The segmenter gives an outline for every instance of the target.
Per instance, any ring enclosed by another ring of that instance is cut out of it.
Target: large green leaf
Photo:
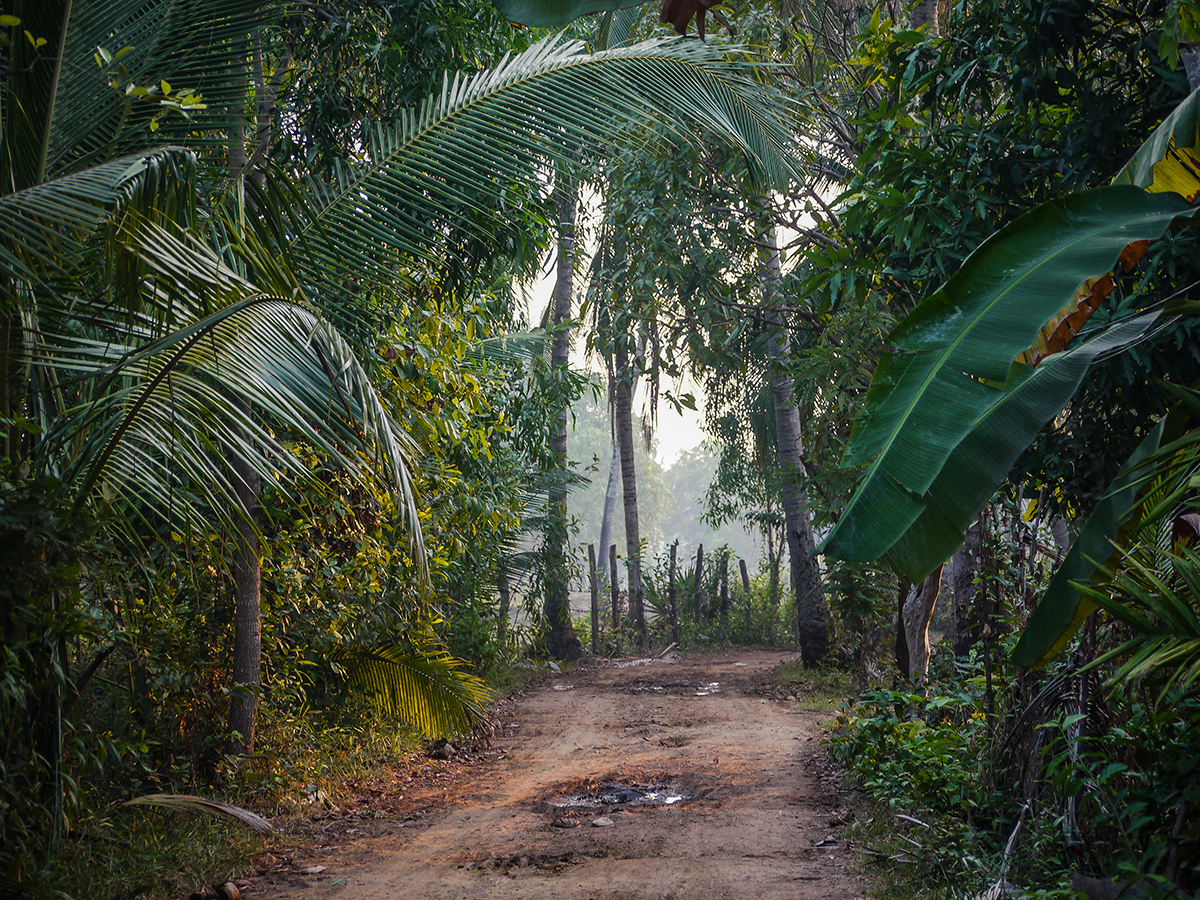
[[[1013,652],[1013,663],[1029,668],[1040,666],[1059,653],[1096,607],[1093,590],[1079,588],[1096,579],[1099,570],[1121,555],[1119,548],[1159,526],[1163,519],[1173,517],[1181,504],[1194,494],[1200,432],[1188,430],[1190,417],[1195,415],[1196,396],[1182,393],[1182,399],[1136,448],[1099,502],[1056,571]]]
[[[511,21],[531,27],[556,27],[565,25],[582,16],[594,13],[622,9],[639,5],[647,0],[493,0],[493,4],[499,12]]]
[[[944,561],[961,544],[964,532],[1036,434],[1069,402],[1096,357],[1119,349],[1143,336],[1160,316],[1155,311],[1120,321],[1032,368],[1015,362],[1002,397],[973,422],[966,437],[956,446],[924,496],[925,506],[922,513],[883,557],[895,570],[914,580],[930,560]]]
[[[1038,411],[1045,423],[1058,411],[1045,404],[1012,402],[1026,374],[1012,363],[1087,278],[1110,270],[1130,241],[1158,238],[1173,221],[1193,209],[1175,194],[1151,194],[1131,186],[1110,186],[1079,193],[1041,205],[991,236],[938,291],[903,320],[888,338],[895,350],[886,354],[877,368],[843,465],[870,464],[844,515],[819,549],[836,558],[864,562],[886,555],[913,582],[921,579],[948,555],[944,521],[968,522],[976,510],[941,488],[931,512],[930,490],[952,455],[980,422],[1004,434],[1003,422],[985,414],[1005,401],[1007,410]],[[928,551],[921,541],[909,540],[900,551],[895,546],[917,524],[917,533],[942,533],[937,551]],[[994,489],[1001,460],[1012,453],[1012,442],[1001,442],[989,464],[983,466]],[[947,517],[946,503],[958,508]],[[992,455],[992,445],[978,450]]]

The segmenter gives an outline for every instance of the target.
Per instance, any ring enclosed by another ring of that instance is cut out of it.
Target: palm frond
[[[162,333],[127,331],[99,340],[58,335],[55,343],[42,347],[42,364],[61,373],[96,383],[84,401],[47,438],[47,459],[60,458],[56,451],[72,448],[61,476],[78,487],[77,505],[88,501],[97,488],[137,509],[145,502],[199,523],[239,515],[229,461],[236,456],[247,462],[268,483],[278,484],[283,473],[311,481],[312,476],[283,439],[308,443],[364,482],[380,472],[395,496],[409,535],[409,549],[422,570],[424,560],[417,507],[409,471],[414,445],[388,414],[349,345],[336,330],[298,298],[266,295],[227,267],[201,243],[144,221],[129,228],[134,249],[149,271],[155,293],[150,302],[172,312],[157,323]]]
[[[1152,683],[1160,685],[1159,701],[1175,691],[1190,692],[1200,679],[1200,556],[1188,547],[1169,553],[1173,572],[1169,578],[1162,578],[1155,570],[1152,548],[1147,548],[1146,559],[1136,550],[1122,555],[1122,572],[1109,583],[1102,585],[1084,585],[1079,588],[1091,601],[1114,616],[1133,632],[1133,636],[1121,645],[1098,658],[1095,664],[1099,666],[1118,659],[1123,662],[1110,679],[1112,683]]]
[[[0,196],[0,270],[7,276],[0,284],[22,281],[45,287],[58,280],[72,277],[100,228],[127,209],[170,211],[191,203],[195,193],[195,154],[179,147],[166,147],[122,157],[48,182]]]
[[[350,648],[332,654],[333,660],[344,667],[352,684],[368,693],[386,714],[406,721],[428,738],[470,733],[484,717],[486,704],[493,694],[483,681],[463,670],[462,663],[443,650],[427,645],[416,646],[396,644],[377,648]]]
[[[234,805],[193,795],[165,794],[151,794],[137,797],[124,803],[123,806],[151,806],[178,811],[228,817],[242,822],[260,833],[269,833],[274,830],[269,821],[256,813]]]
[[[671,125],[679,134],[691,123],[708,129],[742,149],[755,175],[768,185],[784,185],[796,172],[797,145],[773,103],[780,98],[755,79],[753,65],[717,48],[694,41],[659,40],[588,54],[583,44],[552,37],[472,78],[447,78],[441,93],[393,123],[376,124],[359,165],[340,167],[329,184],[311,181],[307,200],[269,194],[257,205],[284,213],[272,224],[275,242],[292,256],[294,266],[319,284],[318,294],[340,290],[367,271],[386,269],[386,250],[435,259],[451,233],[466,231],[486,240],[516,185],[537,189],[555,162],[572,167],[580,149],[596,148],[628,131],[633,124],[655,122]]]
[[[66,4],[70,14],[48,148],[48,178],[154,145],[186,138],[193,145],[210,141],[222,144],[247,91],[245,76],[254,39],[278,19],[281,5],[257,0],[111,0],[89,3]],[[185,115],[175,112],[159,119],[157,130],[151,130],[150,121],[161,112],[162,84],[165,80],[175,96],[184,89],[198,93],[207,108]],[[159,91],[147,97],[129,97],[124,91],[130,86]],[[127,50],[118,60],[97,62],[98,47],[112,55]]]

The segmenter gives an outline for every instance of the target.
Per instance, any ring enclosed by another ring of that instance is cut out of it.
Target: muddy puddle
[[[691,794],[676,784],[607,782],[589,788],[551,798],[548,804],[557,811],[612,811],[616,809],[629,808],[672,806],[690,798]]]

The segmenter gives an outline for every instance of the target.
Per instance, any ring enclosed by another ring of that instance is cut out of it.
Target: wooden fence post
[[[676,566],[678,543],[676,540],[670,547],[668,582],[668,598],[672,643],[679,644],[679,634],[676,595]]]
[[[619,601],[619,591],[617,578],[618,574],[616,545],[612,544],[609,551],[610,571],[610,589],[614,636],[619,650],[621,619]]]
[[[698,623],[701,620],[702,612],[702,587],[704,550],[702,543],[698,547],[695,572],[694,596],[693,598],[695,619]]]
[[[597,656],[599,652],[599,632],[600,628],[599,609],[599,588],[595,548],[595,544],[589,544],[588,549],[591,603],[591,646],[593,656]]]
[[[746,632],[749,637],[750,634],[752,615],[752,605],[750,595],[750,584],[746,560],[739,558],[738,563],[743,589],[743,603],[745,611],[746,625]]]
[[[728,585],[728,571],[729,551],[727,548],[722,551],[719,565],[720,595],[720,605],[721,615],[724,620],[728,621],[730,609]]]

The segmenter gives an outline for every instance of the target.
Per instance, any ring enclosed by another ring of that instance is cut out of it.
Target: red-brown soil
[[[755,651],[669,657],[659,661],[626,661],[589,666],[533,684],[501,707],[499,734],[486,752],[429,761],[409,773],[381,772],[378,781],[332,801],[339,808],[286,825],[271,850],[257,860],[257,874],[242,882],[246,897],[297,900],[516,898],[571,900],[752,898],[756,900],[850,900],[867,896],[866,880],[857,873],[841,831],[850,814],[823,759],[819,722],[825,714],[803,711],[769,687],[769,671],[789,654]],[[554,805],[564,796],[606,784],[661,784],[688,798],[668,806],[573,811]],[[592,825],[603,815],[612,825]]]

